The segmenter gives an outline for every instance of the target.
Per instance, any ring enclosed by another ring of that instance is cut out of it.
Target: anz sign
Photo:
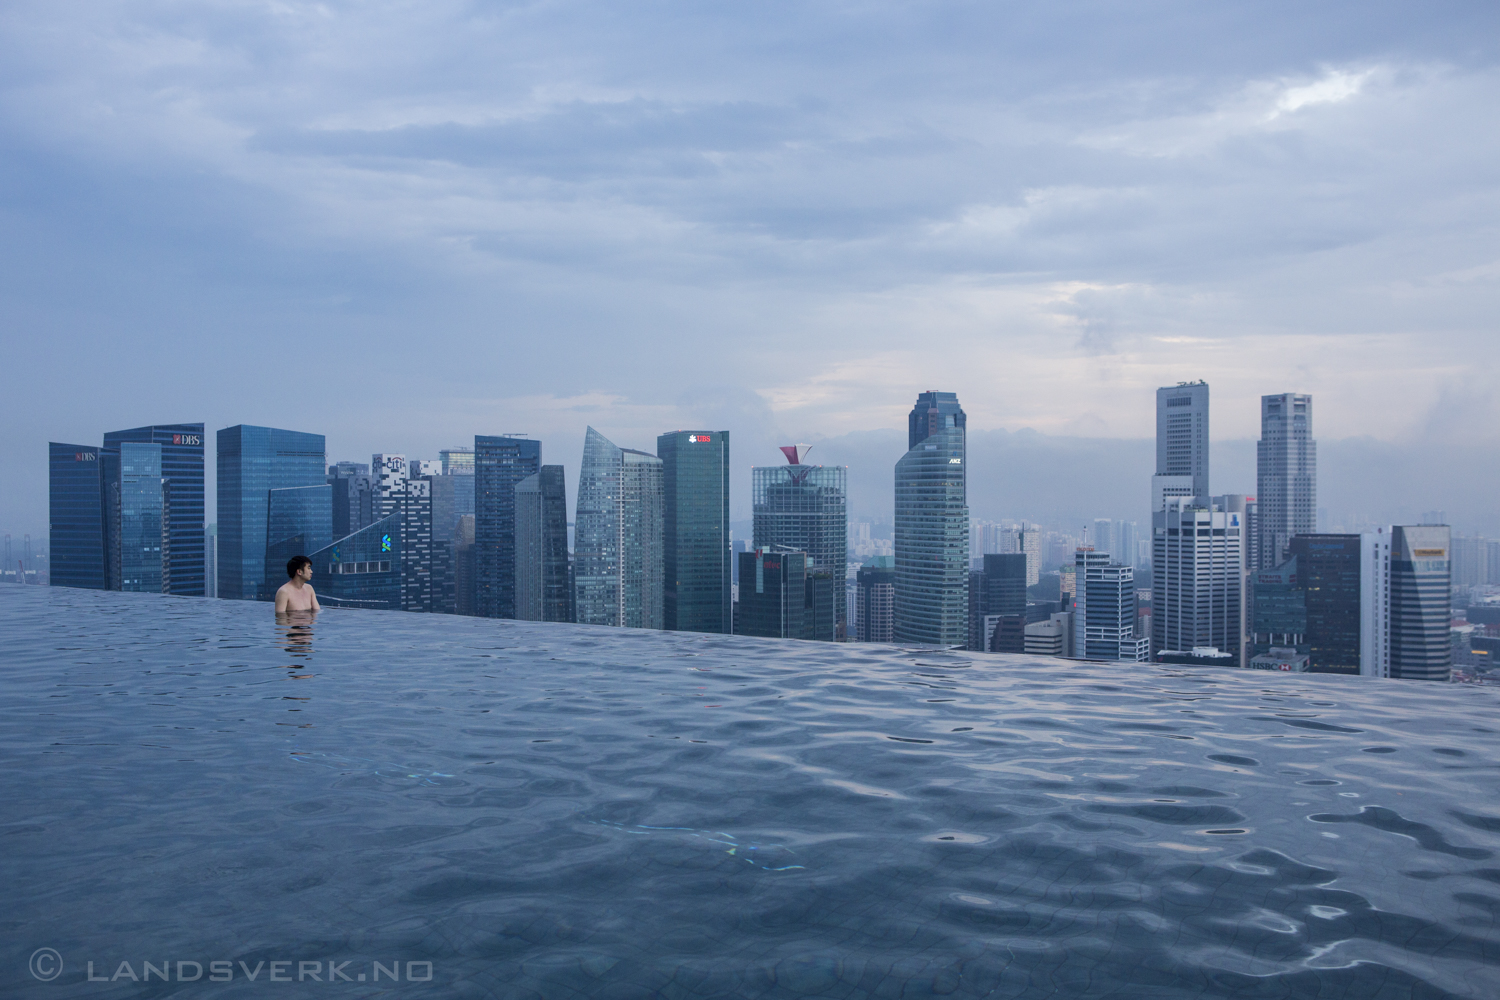
[[[962,459],[960,458],[949,458],[949,464],[962,464]]]

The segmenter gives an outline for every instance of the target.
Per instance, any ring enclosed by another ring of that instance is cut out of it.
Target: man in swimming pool
[[[275,596],[275,612],[279,614],[290,611],[319,611],[320,607],[315,593],[310,584],[312,573],[311,559],[304,555],[296,555],[287,562],[287,573],[290,578],[289,582],[280,587]]]

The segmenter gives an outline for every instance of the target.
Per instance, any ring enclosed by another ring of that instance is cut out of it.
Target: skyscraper
[[[308,554],[312,561],[320,602],[328,606],[400,611],[405,607],[403,598],[405,569],[402,557],[402,513],[396,512]]]
[[[1137,609],[1133,567],[1119,562],[1112,554],[1081,547],[1075,553],[1076,596],[1073,611],[1074,657],[1115,661],[1146,661],[1149,656],[1149,640],[1134,635]]]
[[[664,489],[664,628],[671,630],[728,634],[731,630],[731,568],[729,548],[729,431],[675,431],[658,436],[657,453],[662,462]]]
[[[405,491],[405,483],[410,477],[410,469],[405,456],[398,454],[374,454],[371,461],[371,476],[376,516],[382,518],[390,515],[398,509]]]
[[[785,547],[806,553],[810,560],[809,575],[827,573],[842,590],[847,572],[848,536],[847,493],[847,467],[803,464],[808,448],[804,445],[782,446],[781,450],[788,460],[785,466],[752,466],[753,546],[759,548]],[[843,637],[847,632],[847,604],[836,601],[833,635]],[[816,630],[821,636],[826,630],[820,622]]]
[[[323,485],[326,481],[325,444],[324,435],[247,425],[237,425],[217,431],[217,521],[219,533],[219,596],[225,599],[271,599],[275,592],[263,593],[266,580],[265,558],[268,534],[269,495],[271,490]]]
[[[523,479],[538,472],[541,464],[541,442],[511,435],[476,435],[474,448],[475,480],[474,484],[476,608],[480,617],[516,618],[515,577],[515,486]]]
[[[895,587],[894,632],[896,641],[965,646],[968,638],[968,509],[966,499],[966,419],[954,393],[932,391],[921,394],[909,418],[909,449],[895,467]]]
[[[781,546],[737,553],[740,577],[739,602],[736,632],[743,635],[833,642],[835,617],[832,605],[842,593],[829,571],[817,569],[804,552]]]
[[[855,620],[851,623],[851,641],[887,643],[894,642],[894,604],[895,572],[893,556],[873,556],[857,570],[856,583]]]
[[[1153,478],[1152,512],[1162,510],[1166,499],[1174,497],[1208,497],[1209,490],[1209,387],[1205,381],[1179,383],[1157,389],[1156,456],[1156,472]]]
[[[1390,676],[1394,678],[1446,681],[1450,678],[1452,655],[1450,635],[1451,593],[1450,562],[1450,529],[1445,526],[1394,526],[1391,533],[1389,645]]]
[[[1042,561],[1042,533],[1038,525],[1033,524],[1029,525],[1023,522],[1015,529],[1002,532],[1000,553],[1021,553],[1027,556],[1027,587],[1039,584]]]
[[[369,466],[362,463],[339,462],[329,467],[327,481],[331,488],[332,520],[333,539],[342,538],[367,526],[377,519],[373,483],[369,473]]]
[[[1312,437],[1312,401],[1310,395],[1286,394],[1261,396],[1261,437],[1257,449],[1257,519],[1259,568],[1273,568],[1285,560],[1292,536],[1316,534],[1316,444]]]
[[[456,447],[440,450],[439,455],[443,475],[475,475],[475,455],[474,450],[469,448]]]
[[[190,596],[205,596],[204,524],[205,511],[204,426],[201,422],[163,425],[153,425],[105,433],[103,451],[117,451],[123,443],[152,444],[160,447],[160,481],[162,516],[162,592]]]
[[[454,538],[453,560],[455,585],[455,610],[458,615],[472,616],[476,615],[475,550],[475,518],[473,513],[459,516]]]
[[[325,483],[320,485],[274,489],[268,491],[266,542],[264,565],[265,579],[261,593],[272,595],[289,579],[284,569],[289,559],[298,555],[309,555],[331,544],[336,538],[333,531],[333,485]]]
[[[564,469],[559,465],[546,465],[516,485],[516,617],[520,620],[562,622],[568,621],[569,604],[567,532]]]
[[[110,588],[105,551],[105,507],[99,447],[53,442],[49,445],[49,544],[51,585],[102,590]]]
[[[1229,659],[1227,665],[1240,665],[1243,643],[1243,496],[1232,495],[1194,500],[1186,498],[1170,498],[1165,509],[1153,513],[1152,651],[1186,653],[1199,648],[1214,648]]]
[[[971,627],[969,648],[978,651],[1024,653],[1024,627],[1026,623],[1028,559],[1025,553],[984,554],[981,571],[970,574]],[[986,625],[991,619],[999,629]]]
[[[664,582],[663,523],[664,505],[661,459],[640,451],[619,448],[592,427],[587,428],[575,517],[575,604],[578,623],[630,627],[661,628],[663,623]]]
[[[106,558],[111,589],[143,593],[163,593],[169,570],[163,549],[167,542],[164,513],[164,481],[162,475],[162,447],[156,442],[123,441],[102,450],[104,485]]]
[[[1297,534],[1287,541],[1287,549],[1295,561],[1297,580],[1305,598],[1306,632],[1310,672],[1358,675],[1361,671],[1361,574],[1362,540],[1358,534]]]

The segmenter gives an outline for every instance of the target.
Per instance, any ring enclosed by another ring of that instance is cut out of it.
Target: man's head
[[[312,575],[311,560],[305,555],[296,555],[289,560],[286,567],[289,578],[295,579],[300,578],[305,581],[310,579]]]

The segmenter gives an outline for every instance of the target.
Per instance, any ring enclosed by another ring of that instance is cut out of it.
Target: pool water
[[[1052,660],[361,611],[326,610],[310,624],[278,625],[266,605],[9,586],[0,589],[0,884],[4,884],[2,995],[57,998],[126,996],[877,997],[1435,998],[1500,996],[1500,705],[1491,689],[1407,682]]]

